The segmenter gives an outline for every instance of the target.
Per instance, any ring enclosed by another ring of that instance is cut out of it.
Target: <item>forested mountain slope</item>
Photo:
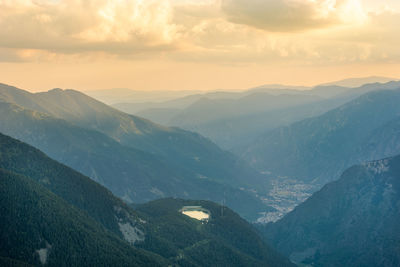
[[[161,197],[172,196],[200,199],[209,199],[218,202],[222,200],[224,192],[228,193],[227,204],[249,218],[255,218],[258,212],[268,208],[250,193],[243,191],[232,185],[224,184],[206,177],[201,176],[184,168],[171,167],[164,159],[148,153],[124,146],[113,139],[99,132],[74,126],[64,120],[56,119],[46,114],[35,111],[27,110],[14,104],[6,103],[0,103],[0,116],[1,120],[0,131],[37,147],[53,158],[75,169],[92,178],[105,186],[118,196],[129,202],[144,202]],[[249,209],[245,206],[249,205],[254,208]]]
[[[114,196],[105,188],[83,175],[49,158],[43,153],[28,145],[4,135],[0,135],[0,217],[1,227],[0,262],[6,264],[16,264],[21,267],[25,263],[35,265],[46,264],[52,266],[92,265],[113,266],[204,266],[208,265],[229,266],[291,266],[287,259],[279,255],[264,242],[253,227],[230,209],[208,201],[195,201],[172,199],[164,199],[141,205],[135,211]],[[185,205],[202,205],[210,211],[211,217],[207,223],[202,222],[184,215],[180,211]],[[218,215],[222,209],[224,215]]]
[[[164,157],[170,166],[190,171],[206,177],[226,183],[244,186],[252,185],[254,190],[257,183],[257,190],[267,189],[268,185],[265,178],[250,167],[243,161],[232,154],[222,150],[208,139],[194,133],[175,128],[170,128],[156,124],[144,119],[121,112],[77,91],[56,89],[46,92],[33,94],[11,86],[0,85],[0,99],[6,102],[16,104],[24,108],[48,114],[55,118],[60,118],[80,127],[95,130],[107,135],[123,145],[138,149]]]
[[[208,201],[199,201],[176,199],[168,199],[156,200],[136,207],[137,212],[142,215],[147,220],[146,229],[154,238],[148,238],[138,246],[158,253],[167,258],[175,260],[177,264],[184,266],[277,266],[294,266],[290,262],[280,255],[263,242],[255,228],[231,210],[225,206],[221,206]],[[207,223],[202,222],[182,214],[178,211],[185,206],[200,206],[210,212],[210,218]],[[203,257],[205,251],[213,251],[213,253],[207,253],[207,257]]]
[[[17,174],[0,169],[0,235],[1,239],[0,248],[1,257],[15,260],[38,266],[42,265],[53,266],[117,266],[165,266],[167,261],[156,255],[133,247],[108,231],[82,211],[72,206],[33,180]]]
[[[339,180],[326,185],[278,222],[266,226],[264,230],[267,238],[275,244],[277,249],[295,261],[320,266],[400,266],[400,156],[390,158],[369,162],[354,166],[346,170]]]

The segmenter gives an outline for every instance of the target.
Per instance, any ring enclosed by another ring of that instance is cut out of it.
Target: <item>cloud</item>
[[[385,10],[381,12],[369,13],[368,19],[365,24],[349,28],[334,31],[324,35],[325,43],[331,43],[336,45],[336,49],[340,48],[348,54],[352,51],[354,55],[359,55],[359,60],[366,61],[396,63],[400,61],[400,50],[398,49],[400,45],[400,37],[397,33],[400,28],[400,13],[394,10]],[[360,48],[351,50],[347,48],[349,47]],[[335,51],[332,48],[331,51]]]
[[[400,19],[398,11],[389,9],[368,13],[361,4],[361,0],[107,0],[0,0],[0,61],[88,62],[112,59],[132,61],[139,60],[164,60],[218,63],[219,64],[252,63],[273,64],[277,62],[295,62],[299,64],[347,62],[361,61],[398,60],[398,47],[400,39],[398,33]]]
[[[41,49],[66,53],[72,53],[88,51],[107,51],[111,53],[130,53],[172,49],[175,40],[179,34],[178,26],[171,24],[171,7],[169,1],[163,0],[118,0],[114,1],[108,0],[62,0],[58,1],[50,0],[16,0],[12,1],[0,0],[0,47],[27,49]]]
[[[273,32],[290,32],[305,31],[313,29],[324,28],[357,20],[361,20],[366,19],[360,0],[223,0],[222,5],[222,9],[227,16],[228,20],[234,23],[243,24],[257,28]]]
[[[19,51],[15,49],[1,48],[0,49],[0,62],[22,62],[24,61],[19,53]]]

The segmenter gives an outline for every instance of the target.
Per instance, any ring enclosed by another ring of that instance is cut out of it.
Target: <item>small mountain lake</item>
[[[200,206],[185,206],[179,211],[183,214],[192,218],[202,221],[208,221],[210,217],[210,212],[206,209],[205,209]]]

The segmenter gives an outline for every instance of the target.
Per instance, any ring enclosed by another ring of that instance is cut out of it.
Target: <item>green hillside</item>
[[[1,234],[0,255],[0,262],[12,266],[21,262],[38,265],[41,256],[46,258],[46,263],[51,266],[101,265],[106,266],[144,266],[148,263],[152,266],[174,264],[178,266],[213,266],[210,261],[214,259],[214,266],[280,266],[289,264],[286,259],[278,255],[265,244],[251,225],[225,206],[223,220],[219,219],[218,214],[222,207],[209,201],[191,201],[164,199],[141,205],[136,212],[114,196],[106,189],[89,178],[51,159],[35,148],[0,133],[0,185],[1,194],[0,212]],[[214,214],[206,227],[202,231],[203,224],[179,213],[180,205],[187,205],[199,202]],[[187,252],[185,260],[180,257],[183,246]],[[201,242],[190,249],[189,244],[195,245],[194,240]],[[102,257],[97,257],[97,253],[101,253]]]
[[[82,211],[71,206],[62,199],[29,178],[0,169],[0,240],[0,254],[4,262],[17,265],[18,260],[32,265],[63,266],[165,266],[166,262],[162,258],[131,246],[106,230]]]
[[[156,200],[136,207],[136,210],[144,217],[147,222],[146,227],[149,237],[142,243],[138,246],[153,251],[178,264],[184,266],[292,266],[292,264],[268,246],[264,242],[254,228],[230,209],[208,201],[199,201],[176,199],[168,199]],[[200,206],[211,213],[209,221],[205,223],[189,217],[183,214],[178,211],[185,206]]]

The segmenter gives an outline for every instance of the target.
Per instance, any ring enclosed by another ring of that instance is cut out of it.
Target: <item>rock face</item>
[[[345,171],[339,180],[328,184],[281,220],[273,224],[267,225],[263,230],[267,237],[273,241],[277,249],[288,256],[294,261],[311,264],[315,266],[400,266],[400,155],[392,158],[369,162],[354,166]]]

